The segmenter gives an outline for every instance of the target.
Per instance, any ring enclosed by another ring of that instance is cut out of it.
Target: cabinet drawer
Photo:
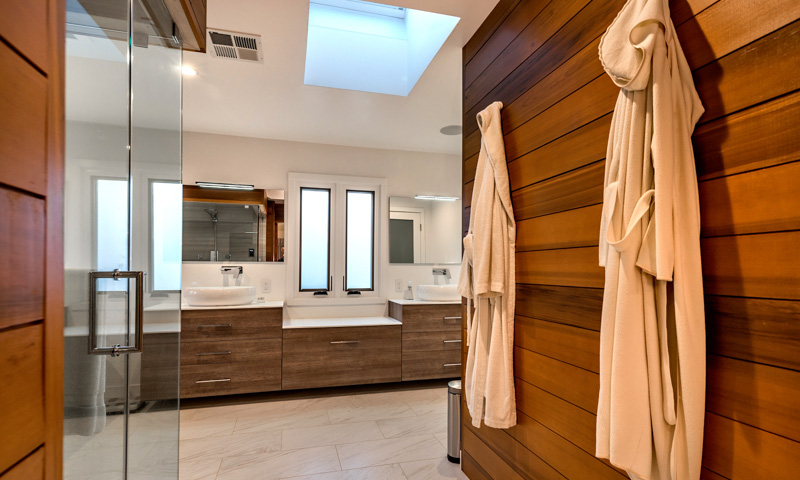
[[[461,304],[449,304],[447,305],[404,305],[402,308],[402,314],[403,332],[453,331],[457,331],[461,329]]]
[[[281,339],[242,339],[238,340],[216,341],[200,341],[181,344],[181,366],[194,365],[207,365],[252,362],[260,362],[280,367],[281,361]]]
[[[386,326],[284,329],[283,348],[283,389],[295,389],[401,381],[401,329],[400,325]]]
[[[280,338],[282,329],[282,308],[256,308],[252,309],[204,310],[182,310],[181,324],[182,342],[188,342],[207,340],[226,340],[264,338]]]
[[[412,352],[403,355],[402,374],[403,381],[442,378],[453,378],[461,376],[461,350],[446,350],[448,351],[428,352]]]
[[[280,363],[248,362],[211,365],[192,365],[181,367],[181,398],[260,392],[280,390],[281,384]]]
[[[460,351],[462,344],[461,329],[449,331],[409,333],[404,331],[402,344],[404,359],[408,352],[415,352],[452,351],[450,350]]]
[[[0,332],[0,369],[3,385],[0,389],[0,438],[4,442],[0,451],[0,472],[5,471],[44,442],[43,367],[43,326],[39,324]]]

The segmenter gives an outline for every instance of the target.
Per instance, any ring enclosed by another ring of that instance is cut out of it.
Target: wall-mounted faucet
[[[238,279],[243,272],[243,266],[223,266],[219,269],[223,275],[228,274],[233,274],[234,279]]]
[[[449,284],[449,280],[451,279],[451,276],[449,268],[433,268],[432,271],[434,279],[434,285],[439,285],[439,277],[441,276],[445,277],[444,284]]]

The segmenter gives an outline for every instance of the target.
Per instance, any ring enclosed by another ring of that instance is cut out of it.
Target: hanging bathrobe
[[[659,479],[695,480],[700,478],[705,404],[705,341],[703,295],[699,240],[700,228],[699,203],[691,134],[703,110],[669,14],[668,0],[629,0],[601,39],[599,56],[606,72],[621,89],[614,112],[607,153],[603,213],[600,237],[600,265],[605,267],[605,286],[602,317],[600,356],[600,391],[597,416],[596,455],[627,471],[632,479]]]
[[[508,428],[516,424],[516,411],[513,369],[513,329],[515,297],[515,248],[516,230],[511,201],[501,122],[502,103],[496,101],[477,115],[477,122],[482,135],[481,146],[473,190],[469,229],[464,241],[464,253],[459,282],[459,292],[467,301],[467,339],[468,351],[464,382],[464,395],[474,426],[480,427],[482,418],[485,425],[496,428]],[[475,308],[474,319],[471,313],[472,304]]]

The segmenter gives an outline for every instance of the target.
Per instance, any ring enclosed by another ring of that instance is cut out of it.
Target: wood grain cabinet
[[[254,308],[250,309],[182,310],[180,387],[182,398],[273,391],[281,389],[281,350],[282,308]]]
[[[283,339],[283,390],[391,382],[401,381],[401,325],[378,325],[360,327],[338,327],[285,329]]]
[[[389,301],[389,315],[402,322],[402,381],[459,377],[461,372],[461,341],[462,321],[460,304],[401,304]]]

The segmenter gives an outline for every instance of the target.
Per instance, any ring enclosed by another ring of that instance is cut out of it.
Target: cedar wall
[[[603,72],[597,56],[599,37],[625,3],[621,0],[502,0],[463,50],[464,126],[463,158],[464,205],[469,205],[480,142],[474,115],[494,100],[504,102],[503,125],[517,229],[517,300],[515,326],[515,369],[519,425],[507,431],[473,427],[464,413],[462,467],[471,479],[623,479],[626,475],[593,456],[598,377],[599,332],[603,279],[597,249],[607,135],[618,90]],[[708,342],[707,408],[703,479],[796,479],[800,469],[800,208],[800,3],[796,0],[671,0],[672,16],[706,111],[694,133],[702,217],[702,247]],[[469,207],[464,211],[464,231],[469,219]]]

